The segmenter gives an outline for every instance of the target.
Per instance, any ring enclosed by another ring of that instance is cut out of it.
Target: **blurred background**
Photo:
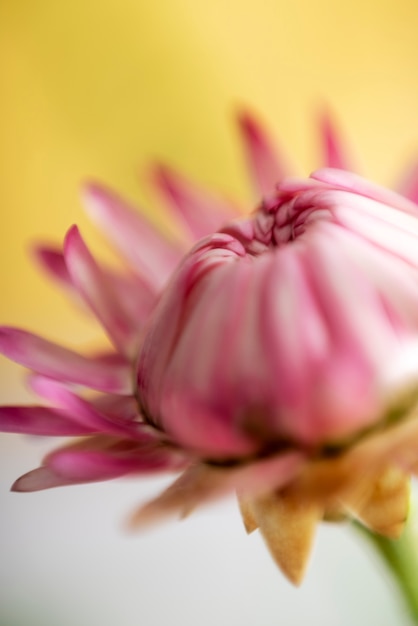
[[[233,116],[245,106],[256,112],[285,147],[301,173],[307,174],[320,163],[316,122],[325,105],[335,113],[365,174],[378,181],[392,185],[418,152],[418,4],[413,0],[353,0],[349,3],[303,0],[161,0],[155,3],[138,0],[0,0],[0,189],[1,225],[0,322],[22,326],[74,347],[96,340],[96,328],[67,305],[63,297],[39,276],[27,252],[33,239],[60,241],[69,225],[77,221],[90,244],[107,254],[83,214],[78,191],[85,178],[98,178],[110,183],[163,225],[164,215],[144,183],[148,163],[157,158],[176,166],[197,179],[251,206],[252,201]],[[0,626],[160,625],[164,624],[295,625],[306,622],[328,626],[409,624],[361,546],[342,528],[323,527],[306,582],[300,591],[293,590],[275,570],[258,536],[246,537],[233,504],[222,504],[181,524],[158,529],[139,537],[125,537],[118,524],[131,505],[160,489],[164,481],[127,481],[71,488],[24,496],[7,492],[15,477],[36,466],[50,444],[9,435],[0,437]],[[21,369],[2,359],[0,363],[0,401],[15,403],[27,398],[20,382]]]

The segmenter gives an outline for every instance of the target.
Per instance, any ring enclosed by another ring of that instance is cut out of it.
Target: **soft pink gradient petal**
[[[142,424],[142,420],[137,422],[132,418],[128,420],[123,419],[123,415],[119,414],[115,411],[107,413],[96,404],[90,402],[76,394],[67,387],[61,383],[45,377],[34,375],[29,378],[29,383],[32,389],[41,397],[61,407],[68,413],[74,415],[73,420],[78,422],[85,427],[101,432],[123,437],[130,437],[134,439],[150,441],[154,441],[156,439],[148,435]]]
[[[120,272],[108,268],[100,267],[105,283],[115,295],[124,312],[135,326],[141,325],[145,322],[153,308],[157,297],[156,292],[141,276],[126,271]],[[38,244],[33,247],[33,254],[37,262],[50,279],[57,283],[60,287],[68,291],[70,295],[80,301],[80,294],[76,288],[67,267],[63,252],[60,248],[43,244]]]
[[[329,111],[324,111],[320,117],[319,124],[319,128],[321,137],[323,153],[323,160],[326,167],[347,170],[354,170],[348,148],[343,141],[338,128]]]
[[[129,365],[109,363],[99,359],[89,359],[75,352],[26,331],[11,327],[0,327],[0,352],[9,358],[31,369],[49,377],[78,384],[98,390],[113,393],[127,394],[131,392],[131,374]]]
[[[123,257],[129,261],[136,272],[144,276],[150,284],[159,289],[165,284],[173,269],[181,259],[182,251],[179,247],[165,240],[157,230],[137,211],[132,208],[114,193],[100,185],[91,183],[85,187],[84,194],[85,205],[89,215],[105,233],[108,238],[115,246]]]
[[[178,469],[178,463],[174,463],[170,454],[163,450],[133,450],[130,454],[122,455],[112,454],[112,451],[82,450],[62,449],[51,453],[46,460],[47,465],[57,474],[69,480],[76,481],[96,481],[107,480],[130,474],[143,474]]]
[[[2,406],[0,409],[0,428],[1,432],[16,433],[45,436],[77,436],[89,434],[99,430],[82,424],[77,420],[73,421],[64,410],[35,406]]]
[[[318,369],[329,358],[331,338],[304,265],[304,250],[295,246],[282,248],[269,256],[269,262],[263,262],[259,268],[260,293],[258,309],[260,339],[268,373],[270,389],[269,393],[274,422],[271,426],[272,432],[282,433],[282,436],[302,441],[309,444],[316,444],[315,437],[322,438],[324,434],[319,428],[315,418],[316,407],[312,406],[312,395],[314,391]]]
[[[416,159],[408,168],[404,174],[400,182],[395,187],[398,193],[404,196],[416,204],[418,204],[418,159]]]
[[[356,174],[337,169],[323,168],[316,171],[311,175],[313,179],[324,183],[332,187],[352,192],[372,199],[418,217],[418,206],[413,202],[395,192],[363,178]]]
[[[332,230],[326,223],[329,232],[327,236],[318,230],[310,242],[309,255],[305,255],[305,270],[309,276],[311,288],[314,292],[329,334],[330,344],[329,358],[325,359],[315,371],[316,380],[310,394],[311,410],[312,417],[299,415],[295,423],[296,430],[315,441],[345,437],[374,423],[380,418],[384,410],[383,398],[379,394],[377,373],[384,364],[388,354],[396,354],[398,342],[375,289],[350,261],[344,253],[344,249],[336,250],[330,237]]]
[[[207,272],[190,297],[193,313],[178,340],[175,353],[165,371],[161,402],[161,421],[165,429],[184,445],[214,457],[221,457],[226,455],[243,456],[253,453],[258,446],[257,439],[245,432],[239,416],[230,414],[231,399],[235,404],[236,398],[228,387],[228,382],[234,371],[234,364],[229,363],[230,344],[237,336],[236,327],[243,312],[237,302],[242,302],[246,292],[241,290],[242,282],[235,272],[228,272],[233,262],[213,269],[217,277],[221,271],[224,280],[215,280],[212,272]],[[202,342],[202,327],[204,331],[205,342]],[[187,299],[182,306],[188,307]],[[181,419],[173,418],[182,415]]]
[[[255,118],[248,113],[244,113],[239,116],[238,120],[251,179],[257,197],[268,197],[274,191],[276,186],[288,173],[288,167],[283,157],[277,153],[271,142],[269,137]]]
[[[32,247],[33,256],[42,269],[48,276],[62,287],[72,292],[75,290],[69,273],[66,264],[61,248],[45,244],[37,244]]]
[[[124,354],[134,354],[138,337],[138,324],[127,314],[122,301],[118,298],[118,294],[105,274],[96,262],[85,244],[76,226],[73,226],[67,234],[64,244],[64,254],[67,267],[73,283],[86,303],[91,309],[106,330],[110,338],[118,349]]]
[[[11,488],[11,491],[26,493],[39,491],[56,487],[69,486],[75,484],[88,482],[90,481],[74,481],[58,475],[50,468],[46,467],[39,467],[23,475],[15,481]]]
[[[232,204],[222,200],[204,189],[202,189],[179,173],[164,165],[158,165],[151,171],[151,181],[162,196],[176,218],[180,220],[193,240],[199,239],[208,235],[219,229],[224,223],[236,216],[238,212]]]
[[[177,338],[182,329],[182,323],[184,319],[184,300],[200,277],[206,274],[210,269],[226,261],[232,262],[240,255],[244,255],[245,252],[241,244],[232,237],[224,234],[217,234],[201,241],[184,260],[178,271],[178,275],[172,280],[163,294],[154,312],[152,319],[159,320],[157,324],[150,325],[149,331],[146,335],[146,343],[141,349],[137,370],[137,378],[138,390],[141,398],[145,397],[142,393],[145,388],[147,391],[146,396],[145,409],[157,425],[160,419],[160,391],[164,383],[165,371]]]

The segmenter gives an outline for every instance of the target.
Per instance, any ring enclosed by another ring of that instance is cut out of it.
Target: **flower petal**
[[[31,471],[18,478],[11,487],[11,491],[16,492],[32,492],[75,484],[77,484],[77,482],[58,475],[50,468],[42,466]],[[83,483],[88,481],[79,481]]]
[[[328,168],[324,168],[315,171],[311,176],[314,180],[320,181],[330,186],[334,187],[367,197],[413,215],[418,216],[418,206],[406,198],[395,192],[363,178],[353,173],[341,170]]]
[[[137,327],[143,324],[148,317],[156,301],[156,291],[138,275],[130,274],[126,271],[120,272],[101,267],[100,269],[106,284],[110,286],[110,290],[116,294],[116,298],[124,310],[125,314],[130,317],[132,325]],[[69,292],[72,297],[80,301],[80,296],[68,271],[64,255],[59,248],[38,243],[32,250],[36,260],[49,277]],[[79,305],[85,305],[81,301]]]
[[[40,396],[62,407],[65,411],[73,416],[73,420],[94,431],[116,435],[122,437],[130,437],[142,440],[144,439],[149,440],[144,430],[142,422],[137,422],[132,419],[126,420],[115,411],[111,414],[108,414],[83,398],[74,393],[67,387],[61,383],[39,375],[34,375],[29,378],[29,383],[32,389]],[[125,397],[128,401],[134,398]],[[153,436],[152,440],[156,440]]]
[[[158,444],[139,443],[128,439],[124,440],[105,436],[95,436],[53,451],[44,460],[45,465],[50,468],[57,474],[67,479],[81,481],[105,480],[132,473],[154,473],[160,471],[177,470],[184,466],[184,457],[174,449]]]
[[[396,185],[397,192],[404,196],[416,204],[418,204],[418,158],[409,168],[406,173],[405,173],[401,182]]]
[[[129,365],[109,363],[100,359],[89,359],[75,352],[26,331],[11,327],[0,327],[0,352],[9,358],[31,369],[51,378],[79,384],[94,389],[111,393],[128,394],[131,390],[131,374]]]
[[[73,283],[82,297],[105,328],[114,344],[123,354],[129,354],[135,351],[138,334],[138,328],[124,310],[122,301],[118,298],[118,294],[113,288],[112,284],[94,259],[84,242],[76,226],[74,226],[68,231],[64,245],[64,254],[67,267]]]
[[[324,163],[326,167],[350,171],[350,170],[354,169],[351,164],[351,160],[348,149],[344,144],[341,138],[335,123],[328,111],[324,111],[320,119],[319,127],[321,136],[324,156]]]
[[[159,470],[167,470],[170,466],[165,455],[151,454],[137,457],[133,455],[127,458],[118,458],[104,452],[90,451],[85,450],[81,451],[75,450],[63,450],[55,453],[48,460],[49,467],[53,468],[53,471],[69,480],[86,481],[101,481],[115,478],[132,473],[153,473]]]
[[[180,260],[182,251],[175,245],[167,241],[150,222],[133,209],[114,193],[99,184],[90,184],[85,189],[85,205],[90,216],[103,230],[119,251],[132,265],[135,270],[146,277],[150,284],[159,289],[165,284],[172,271]]]
[[[0,406],[0,432],[19,433],[44,436],[72,436],[83,435],[94,432],[96,429],[87,427],[73,420],[62,410],[38,406]]]
[[[243,141],[249,169],[256,195],[264,197],[268,196],[274,191],[276,186],[284,177],[288,172],[288,168],[285,164],[285,160],[277,154],[272,145],[269,138],[256,119],[248,113],[243,113],[238,119],[239,127]]]
[[[163,197],[175,216],[181,220],[193,240],[200,239],[218,230],[224,223],[237,215],[237,211],[233,205],[216,197],[211,193],[199,187],[175,171],[165,166],[161,165],[155,167],[151,175],[153,184]]]
[[[38,244],[32,247],[33,256],[41,267],[50,277],[64,288],[74,292],[74,287],[66,265],[64,257],[60,248],[43,244]]]

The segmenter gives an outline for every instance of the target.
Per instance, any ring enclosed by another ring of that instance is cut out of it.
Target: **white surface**
[[[293,626],[305,624],[328,626],[406,626],[410,623],[389,591],[388,581],[382,578],[365,548],[342,526],[322,525],[306,580],[300,589],[293,589],[274,566],[258,534],[246,537],[235,504],[232,500],[208,509],[181,523],[173,522],[138,536],[124,535],[120,524],[131,507],[163,488],[165,480],[123,481],[58,489],[34,494],[13,494],[8,491],[11,482],[20,474],[36,466],[44,451],[50,449],[52,441],[5,435],[0,437],[0,488],[1,522],[0,545],[0,626],[162,626],[168,624],[187,626],[211,626],[215,624],[233,626]]]

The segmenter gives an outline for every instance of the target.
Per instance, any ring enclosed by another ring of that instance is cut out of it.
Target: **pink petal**
[[[162,451],[144,451],[142,454],[139,450],[125,457],[119,457],[104,451],[72,450],[63,450],[52,453],[47,460],[48,466],[57,474],[71,481],[96,481],[107,480],[130,474],[143,474],[178,469],[178,464],[172,462],[171,456]]]
[[[305,420],[310,424],[315,408],[311,404],[311,398],[314,392],[315,376],[318,369],[327,358],[330,352],[330,338],[323,312],[319,307],[316,296],[312,291],[309,276],[305,270],[301,256],[301,250],[296,246],[286,246],[278,250],[263,262],[264,266],[258,265],[258,278],[261,288],[259,299],[259,315],[258,326],[260,330],[259,341],[264,352],[264,358],[267,376],[262,377],[269,381],[268,397],[276,409],[274,416],[273,432],[281,433],[283,438],[304,439]],[[322,433],[318,432],[318,436],[322,438]],[[308,439],[313,436],[310,432]]]
[[[87,210],[92,219],[100,226],[122,255],[131,263],[134,270],[147,278],[149,284],[159,289],[164,285],[173,270],[181,258],[182,252],[177,246],[167,241],[148,220],[133,209],[114,193],[104,187],[97,184],[89,184],[85,190],[85,202]]]
[[[35,406],[2,406],[0,409],[0,431],[14,433],[22,433],[34,435],[49,436],[71,436],[84,435],[88,433],[94,432],[95,429],[89,428],[70,419],[64,411],[45,407]]]
[[[32,251],[35,259],[46,273],[63,287],[71,291],[74,291],[74,287],[63,256],[61,249],[51,246],[40,244],[33,246]]]
[[[304,256],[305,270],[310,278],[310,283],[328,328],[331,350],[328,357],[315,370],[316,382],[310,395],[311,411],[298,419],[297,427],[302,435],[317,441],[343,438],[375,423],[381,416],[384,409],[383,399],[379,385],[379,376],[386,368],[387,355],[396,356],[400,347],[398,338],[383,308],[379,294],[363,273],[354,265],[342,246],[336,249],[333,234],[339,227],[324,222],[310,238],[309,253]]]
[[[110,419],[116,422],[127,424],[130,422],[143,423],[143,418],[139,411],[138,402],[134,396],[125,396],[109,394],[96,394],[91,398],[89,399],[89,403],[98,411],[102,414],[106,415],[108,419]]]
[[[383,203],[416,216],[418,215],[418,207],[414,203],[395,192],[367,180],[353,173],[335,169],[326,168],[315,171],[311,176],[313,179],[323,182],[330,186],[340,189],[353,192]]]
[[[247,412],[237,408],[235,401],[237,397],[241,407],[250,399],[245,394],[250,393],[252,375],[245,388],[236,389],[237,351],[250,344],[252,338],[245,333],[240,336],[240,329],[245,329],[248,316],[253,308],[250,304],[252,293],[245,287],[252,264],[245,262],[241,264],[232,263],[222,266],[196,286],[192,297],[194,303],[187,324],[183,329],[170,359],[164,370],[164,381],[157,390],[161,397],[159,407],[163,428],[186,447],[212,458],[246,456],[254,453],[260,446],[260,440],[241,424]],[[251,359],[253,352],[247,361],[252,369],[257,359]],[[204,328],[204,340],[202,343],[202,328]],[[243,358],[237,367],[243,367]],[[243,339],[237,346],[238,337]],[[188,308],[187,300],[183,305]]]
[[[64,409],[66,413],[71,414],[74,421],[91,430],[115,435],[123,437],[129,437],[149,440],[149,436],[144,432],[143,424],[140,422],[136,423],[134,419],[124,420],[122,415],[117,414],[116,409],[116,402],[113,406],[114,410],[113,413],[106,413],[97,406],[74,393],[68,388],[62,384],[51,379],[41,376],[35,375],[30,377],[29,382],[32,389],[40,396],[58,405]],[[132,405],[130,402],[130,408],[133,409]]]
[[[341,138],[337,128],[329,112],[325,111],[321,117],[319,125],[324,155],[324,163],[326,167],[344,170],[350,170],[354,169],[351,164],[351,159],[347,148],[344,144]]]
[[[120,305],[123,309],[125,314],[131,321],[133,327],[138,329],[146,322],[156,303],[157,299],[157,292],[148,285],[141,276],[127,273],[121,274],[109,273],[106,280],[112,285],[112,289],[117,295]]]
[[[177,274],[177,278],[164,293],[156,308],[155,314],[157,322],[150,333],[145,338],[145,342],[142,347],[138,368],[138,391],[140,395],[146,389],[147,412],[158,422],[160,418],[160,404],[161,394],[167,380],[166,371],[172,355],[183,320],[185,301],[193,286],[199,279],[200,272],[205,275],[209,273],[209,268],[229,260],[232,264],[238,255],[246,253],[241,244],[228,235],[218,234],[201,242],[185,259]],[[170,432],[187,429],[192,434],[192,424],[188,427],[174,422],[171,416],[172,424],[163,426]],[[196,347],[201,341],[202,326],[199,327],[200,336],[197,344],[192,345],[192,351],[189,355],[196,354]],[[208,349],[218,346],[218,342],[213,343],[209,339],[205,343]],[[170,401],[176,404],[175,393]],[[194,377],[198,376],[198,372],[193,372]],[[212,246],[220,246],[212,251]],[[201,304],[201,300],[197,297],[197,303]],[[200,431],[199,435],[205,436],[204,432]],[[181,339],[184,334],[180,333]]]
[[[12,487],[12,491],[36,491],[60,486],[108,480],[131,474],[150,474],[162,471],[176,471],[184,467],[186,463],[184,458],[180,453],[173,449],[159,445],[145,445],[128,440],[118,439],[102,436],[95,436],[51,452],[44,460],[44,466],[27,473],[16,481]]]
[[[404,175],[400,183],[396,185],[396,189],[399,193],[407,198],[416,204],[418,204],[418,160],[412,164]]]
[[[122,303],[113,287],[114,286],[96,262],[85,244],[76,226],[73,226],[67,234],[64,245],[64,254],[71,280],[84,300],[92,310],[106,330],[116,346],[122,353],[129,354],[135,350],[138,333],[138,324],[136,327],[131,318],[127,315]]]
[[[168,167],[161,165],[155,167],[151,175],[153,184],[162,195],[171,210],[184,224],[193,239],[199,239],[216,231],[227,221],[236,216],[237,212],[232,205],[215,197],[209,192],[199,187]]]
[[[256,119],[246,112],[238,118],[238,121],[243,141],[250,173],[257,197],[261,196],[264,197],[268,196],[274,191],[276,186],[285,176],[288,172],[288,168],[285,164],[284,159],[278,156],[271,143],[270,139]]]
[[[122,273],[101,267],[101,272],[111,291],[117,293],[116,297],[126,314],[130,319],[133,326],[138,327],[143,324],[149,315],[156,301],[156,293],[142,277],[138,275],[130,274],[126,271]],[[60,249],[52,246],[40,244],[32,248],[36,260],[47,274],[63,288],[69,291],[71,296],[79,300],[80,296],[68,271],[64,255]]]
[[[112,363],[104,362],[99,359],[89,359],[75,352],[26,331],[10,327],[0,327],[0,352],[9,358],[31,369],[51,378],[79,384],[94,389],[111,393],[129,394],[131,390],[131,373],[129,364],[116,365]]]
[[[333,240],[338,247],[342,247],[350,258],[350,262],[359,269],[375,287],[382,299],[382,304],[386,309],[390,308],[395,313],[404,332],[408,329],[418,328],[418,286],[417,273],[401,259],[388,255],[386,251],[370,245],[367,240],[344,228],[332,229]],[[397,324],[396,329],[399,334],[401,330]]]
[[[58,475],[50,468],[46,467],[40,467],[25,474],[15,481],[11,488],[11,491],[16,492],[33,492],[51,488],[77,484],[77,482]],[[86,481],[78,481],[81,482],[88,482]]]

